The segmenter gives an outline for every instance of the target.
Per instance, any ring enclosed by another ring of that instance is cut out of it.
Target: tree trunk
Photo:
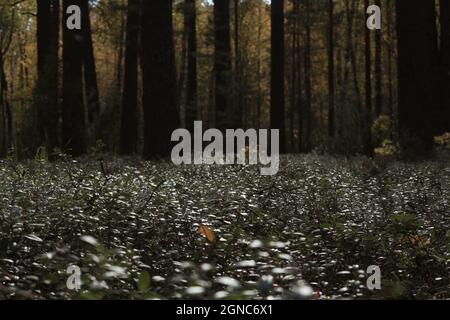
[[[232,95],[232,88],[231,75],[232,71],[231,56],[230,19],[230,0],[214,0],[214,33],[215,51],[214,60],[215,82],[215,95],[216,117],[216,125],[219,129],[224,130],[234,126],[233,119],[234,115],[231,111],[232,101],[231,97]]]
[[[349,53],[350,63],[352,68],[353,80],[353,85],[355,92],[356,97],[357,105],[360,109],[362,108],[362,104],[361,95],[358,78],[358,69],[356,53],[355,52],[356,50],[354,42],[350,39],[349,44]],[[352,3],[351,10],[352,14],[352,18],[351,20],[353,24],[355,13],[356,11],[357,13],[358,4],[358,0],[353,0]],[[353,37],[353,27],[351,33],[352,35],[352,39]]]
[[[139,22],[140,0],[128,0],[126,31],[125,69],[122,98],[121,125],[120,138],[120,152],[124,155],[129,155],[137,152],[138,138],[138,118],[139,114],[138,109],[138,50]]]
[[[433,146],[433,117],[437,117],[436,108],[439,104],[438,91],[438,54],[436,20],[435,4],[434,0],[398,0],[396,9],[398,40],[398,67],[399,119],[400,139],[402,150],[406,156],[430,156]]]
[[[387,0],[386,8],[387,24],[387,35],[388,39],[387,44],[387,77],[388,86],[387,103],[388,115],[394,120],[394,103],[393,82],[393,67],[392,58],[394,54],[393,46],[394,38],[393,40],[394,35],[393,28],[393,14],[392,12],[394,8],[393,5],[393,0]]]
[[[93,44],[92,35],[90,16],[89,0],[81,0],[82,23],[83,43],[83,67],[85,91],[88,114],[89,123],[92,124],[98,116],[100,112],[100,104],[98,86],[97,80],[96,67]]]
[[[437,124],[437,128],[441,131],[436,134],[441,134],[444,132],[450,132],[450,2],[447,0],[440,0],[440,40],[440,77],[441,99],[441,105],[440,116],[437,118],[442,120],[442,122]]]
[[[329,94],[328,109],[328,133],[330,138],[333,138],[335,134],[335,95],[334,64],[334,0],[328,0],[328,63],[328,90]]]
[[[361,95],[358,78],[358,72],[359,72],[356,54],[354,25],[355,20],[359,22],[361,19],[355,19],[356,14],[358,11],[358,0],[345,0],[345,7],[347,23],[346,33],[347,33],[346,39],[345,58],[343,64],[343,77],[341,80],[343,83],[341,90],[341,102],[345,105],[355,106],[350,109],[357,108],[357,112],[360,117],[366,114],[363,109],[363,104],[361,100]],[[344,131],[343,125],[350,123],[347,121],[340,121],[339,126],[339,134]],[[347,94],[351,91],[351,81],[353,85],[353,93],[354,97]],[[367,126],[361,120],[361,126],[365,131]],[[339,114],[341,118],[349,115],[343,112]]]
[[[234,77],[233,90],[234,88],[233,96],[234,120],[235,126],[241,126],[245,121],[243,120],[244,116],[244,112],[241,97],[241,62],[239,41],[239,37],[240,33],[239,26],[240,21],[239,0],[234,0],[234,56]]]
[[[288,133],[288,141],[289,147],[286,148],[292,153],[294,153],[294,128],[295,110],[297,106],[298,87],[297,83],[298,79],[297,50],[297,36],[298,38],[297,28],[298,0],[292,0],[292,10],[289,21],[290,23],[289,27],[290,29],[290,61],[288,61],[287,65],[290,65],[290,79],[288,79],[289,84],[288,88],[289,94],[289,107],[287,115],[287,119],[289,119]],[[303,118],[299,114],[299,130],[301,130],[302,126],[301,122]],[[300,132],[300,140],[302,138]],[[298,145],[301,146],[301,141]]]
[[[305,94],[304,109],[305,107],[304,115],[305,119],[304,123],[305,127],[303,131],[304,131],[304,152],[310,152],[312,147],[311,142],[312,116],[312,90],[311,53],[311,11],[312,9],[311,4],[311,0],[305,0],[305,13],[306,17],[305,26],[305,44],[304,65],[305,87]]]
[[[373,155],[373,150],[371,133],[372,117],[372,79],[371,81],[372,73],[371,44],[370,29],[366,25],[366,21],[367,17],[365,13],[364,25],[365,55],[365,108],[366,110],[362,112],[363,118],[362,129],[363,133],[364,147],[365,154],[369,156]],[[365,0],[365,12],[369,5],[369,0]]]
[[[123,72],[123,67],[124,51],[126,32],[126,14],[120,11],[120,31],[119,38],[117,44],[116,57],[115,66],[116,68],[115,73],[116,79],[116,83],[118,90],[118,92],[122,92],[123,88],[122,89],[123,80],[122,76]],[[122,6],[125,6],[125,0],[121,0],[120,2]],[[138,54],[141,55],[141,52]]]
[[[87,149],[86,142],[85,109],[83,99],[82,74],[83,40],[83,31],[75,29],[71,30],[64,26],[63,31],[63,91],[63,126],[62,130],[63,138],[63,150],[74,156],[79,156],[85,154]],[[81,1],[67,0],[63,0],[64,20],[65,22],[69,16],[66,12],[68,7],[75,4],[81,6]]]
[[[271,7],[271,114],[271,129],[280,129],[280,153],[286,153],[285,111],[285,63],[284,56],[285,52],[284,33],[284,0],[273,0]]]
[[[187,39],[187,72],[186,95],[186,111],[185,120],[187,129],[191,132],[193,132],[194,122],[199,119],[198,115],[199,111],[197,105],[197,91],[198,87],[197,78],[197,29],[196,0],[185,0],[185,24]]]
[[[4,69],[4,64],[2,48],[2,34],[0,30],[0,158],[6,157],[7,151],[7,132],[6,109],[6,81]]]
[[[54,147],[58,146],[58,119],[59,115],[58,94],[59,64],[59,58],[58,54],[59,48],[59,25],[60,5],[59,0],[38,0],[37,5],[37,81],[35,96],[37,124],[36,128],[38,132],[36,144],[38,144],[33,147],[46,146],[48,151],[52,151]]]
[[[187,107],[185,102],[186,88],[187,67],[187,63],[188,35],[189,30],[187,24],[189,20],[188,15],[188,6],[187,0],[183,0],[183,7],[182,5],[183,13],[183,30],[181,40],[180,58],[179,73],[177,80],[177,100],[179,104],[180,108],[180,115],[185,118],[180,118],[181,122],[181,125],[187,127],[186,119],[187,115]]]
[[[258,91],[257,95],[256,118],[256,122],[255,124],[257,129],[260,129],[261,125],[261,118],[263,101],[262,92],[262,77],[261,73],[262,73],[261,67],[262,35],[263,24],[262,19],[262,9],[263,4],[258,0],[258,24],[257,47],[257,87]]]
[[[142,62],[143,84],[144,130],[144,158],[148,159],[153,158],[169,156],[171,151],[171,138],[172,132],[179,126],[179,113],[177,105],[177,97],[175,59],[173,37],[172,14],[172,0],[153,0],[151,1],[143,1],[142,6],[142,39],[143,57]]]
[[[382,103],[383,105],[382,96],[382,56],[381,58],[382,52],[382,42],[381,44],[382,36],[382,30],[375,30],[375,113],[378,118],[382,113]],[[374,4],[381,8],[381,0],[376,0]]]
[[[305,113],[303,101],[303,90],[301,54],[302,55],[300,25],[300,0],[294,0],[293,5],[293,59],[292,66],[293,88],[294,93],[293,98],[294,102],[292,107],[290,123],[291,143],[291,152],[295,152],[296,147],[294,142],[295,138],[295,120],[295,110],[297,110],[298,116],[298,133],[299,137],[297,146],[301,153],[304,149],[304,133]]]

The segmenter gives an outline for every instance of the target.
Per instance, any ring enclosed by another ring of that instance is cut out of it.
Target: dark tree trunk
[[[257,47],[257,85],[258,91],[257,98],[256,115],[256,119],[255,124],[257,129],[261,128],[261,117],[263,100],[262,93],[262,77],[261,73],[262,73],[261,67],[262,35],[263,24],[262,20],[262,16],[263,4],[258,0],[258,24]]]
[[[63,28],[63,91],[63,126],[62,130],[63,140],[63,150],[67,150],[72,156],[79,156],[86,153],[86,138],[85,109],[83,99],[82,75],[83,39],[83,30],[69,30],[65,25]],[[81,6],[81,1],[67,0],[63,0],[64,20],[65,22],[69,16],[66,12],[68,7],[75,4]]]
[[[2,35],[0,30],[0,158],[6,157],[7,149],[7,125],[6,110],[7,106],[6,97],[6,79],[4,69],[4,64],[2,48]]]
[[[187,72],[186,95],[186,114],[185,119],[187,128],[191,133],[193,130],[194,122],[199,119],[198,116],[199,111],[197,108],[197,91],[198,87],[197,78],[197,33],[196,0],[185,0],[185,24],[187,39]]]
[[[52,151],[54,147],[58,146],[58,123],[59,111],[58,98],[59,60],[58,52],[59,48],[60,12],[60,4],[59,0],[38,0],[37,5],[37,81],[35,96],[37,124],[36,128],[38,132],[36,146],[46,146],[48,151]]]
[[[447,0],[440,0],[440,37],[441,35],[440,44],[440,74],[441,96],[441,105],[440,116],[437,118],[443,120],[435,126],[441,131],[435,133],[439,134],[446,132],[450,132],[450,2]]]
[[[232,107],[232,74],[231,51],[230,24],[230,0],[214,0],[214,32],[215,52],[214,59],[215,89],[216,125],[219,129],[223,130],[234,126],[232,119],[234,118],[231,107]]]
[[[271,129],[280,129],[280,152],[285,154],[286,150],[285,110],[285,61],[284,57],[285,53],[284,32],[284,0],[273,0],[271,7],[271,110],[270,114],[271,118]]]
[[[95,60],[92,35],[90,15],[89,0],[81,0],[82,23],[83,43],[83,67],[85,91],[88,114],[89,123],[93,123],[98,116],[100,111],[100,104]]]
[[[305,94],[304,109],[305,107],[304,115],[305,119],[304,124],[305,125],[304,132],[304,151],[307,152],[311,151],[311,140],[312,118],[312,91],[311,52],[311,9],[311,0],[305,0],[305,13],[306,17],[305,26],[305,47],[304,62],[305,90]]]
[[[138,42],[140,22],[139,23],[140,0],[128,0],[126,29],[125,69],[122,100],[121,121],[120,144],[120,153],[126,155],[137,153],[138,137],[138,89]]]
[[[120,31],[119,38],[117,42],[116,59],[115,63],[116,71],[115,69],[116,83],[119,92],[122,92],[122,87],[123,77],[122,79],[123,69],[124,51],[126,32],[126,14],[121,11],[120,12]],[[122,0],[121,2],[123,5],[125,0]],[[141,55],[141,52],[138,54]]]
[[[335,134],[335,92],[334,63],[334,0],[328,0],[328,63],[328,91],[329,95],[328,108],[328,133],[330,138],[333,138]]]
[[[187,68],[187,64],[188,34],[189,31],[187,26],[188,22],[188,0],[184,0],[182,7],[183,13],[183,30],[181,40],[180,58],[179,73],[177,81],[177,100],[180,107],[180,114],[184,114],[184,119],[180,119],[182,125],[187,126],[186,120],[187,114],[187,107],[185,103],[186,87]]]
[[[287,75],[287,79],[288,89],[287,88],[289,102],[286,114],[286,118],[289,123],[286,123],[287,129],[286,127],[287,135],[286,148],[289,152],[294,153],[294,120],[295,109],[297,106],[297,79],[298,81],[297,72],[297,29],[296,31],[297,23],[296,18],[297,4],[297,0],[291,0],[292,10],[289,14],[288,20],[289,22],[288,29],[288,33],[290,38],[289,45],[289,58],[285,58],[287,59],[286,66],[289,66],[289,71]]]
[[[288,63],[290,66],[290,79],[289,94],[290,98],[289,109],[287,115],[287,119],[289,119],[288,135],[289,147],[286,148],[292,153],[294,153],[294,133],[295,129],[294,128],[295,110],[297,106],[298,90],[298,66],[297,61],[298,55],[297,51],[298,49],[298,45],[297,41],[298,37],[297,27],[298,4],[298,0],[292,0],[292,11],[290,15],[290,46],[290,60]],[[301,131],[303,126],[301,122],[303,118],[301,114],[301,110],[296,110],[299,111],[299,137],[300,139],[299,146],[301,150],[301,145],[302,135]]]
[[[9,104],[7,95],[8,89],[8,82],[6,77],[5,66],[4,67],[5,60],[4,58],[10,46],[11,42],[11,36],[5,45],[2,32],[0,29],[0,158],[6,156],[13,143],[12,124],[12,111]]]
[[[375,113],[378,118],[382,113],[382,107],[383,103],[382,98],[382,56],[381,58],[382,52],[382,42],[381,44],[382,36],[382,30],[376,30],[375,33]],[[375,4],[381,8],[381,0],[375,0]]]
[[[233,111],[235,118],[234,120],[235,126],[242,126],[243,123],[245,123],[244,118],[245,111],[244,113],[241,97],[241,68],[240,45],[239,41],[240,29],[240,20],[239,0],[234,0],[234,6],[233,4],[234,12],[234,77],[233,90],[234,88],[233,97],[233,105],[234,111]]]
[[[352,70],[353,81],[353,85],[355,92],[356,97],[357,105],[360,109],[362,106],[361,96],[360,89],[358,79],[358,70],[357,59],[355,51],[355,45],[352,40],[354,34],[353,27],[348,29],[348,33],[349,35],[348,52],[350,63]],[[358,0],[353,0],[350,8],[351,14],[351,18],[349,19],[349,23],[353,24],[355,13],[358,7]]]
[[[387,44],[387,58],[386,56],[387,62],[387,83],[388,90],[387,97],[387,113],[393,120],[394,116],[394,103],[393,80],[393,60],[392,58],[394,54],[393,45],[394,41],[393,22],[393,0],[387,0],[386,6],[387,26],[387,35],[388,39]]]
[[[372,79],[371,81],[372,73],[371,44],[370,30],[367,28],[366,23],[367,16],[365,16],[364,22],[364,26],[365,34],[364,32],[365,48],[365,111],[362,112],[363,117],[362,130],[363,131],[364,149],[366,155],[371,156],[373,153],[372,139],[371,135],[372,115]],[[369,5],[369,0],[365,0],[365,12]]]
[[[438,91],[438,54],[436,20],[435,4],[434,0],[398,0],[396,9],[397,21],[398,44],[399,125],[402,150],[406,155],[429,156],[433,146],[433,117],[437,116],[436,108],[439,104]]]
[[[293,100],[290,118],[290,130],[291,152],[295,152],[296,147],[294,142],[295,138],[295,110],[297,110],[298,116],[298,135],[299,137],[297,146],[301,153],[304,149],[305,115],[303,94],[302,63],[302,54],[300,24],[300,0],[293,0],[293,9],[292,52],[292,84],[293,94],[292,98]]]
[[[153,0],[151,1],[143,1],[142,6],[142,17],[142,37],[143,57],[142,61],[143,85],[144,129],[144,158],[153,158],[169,156],[171,151],[171,138],[172,132],[179,126],[179,116],[177,104],[177,97],[175,59],[173,37],[172,14],[172,0]]]

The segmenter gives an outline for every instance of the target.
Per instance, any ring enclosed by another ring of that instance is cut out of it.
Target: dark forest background
[[[278,0],[269,3],[263,0],[169,1],[165,0],[145,1],[134,0],[68,1],[51,0],[25,1],[0,0],[0,156],[33,157],[40,152],[51,158],[55,151],[79,157],[96,148],[124,155],[143,154],[145,158],[164,157],[170,153],[170,132],[179,127],[192,128],[194,120],[202,120],[205,127],[226,128],[281,128],[281,151],[292,153],[316,150],[347,154],[401,154],[406,157],[431,156],[435,142],[446,143],[450,128],[450,6],[447,1],[419,0],[336,1]],[[74,4],[82,9],[82,30],[66,29],[67,8]],[[373,4],[381,6],[382,30],[368,30],[366,8]]]

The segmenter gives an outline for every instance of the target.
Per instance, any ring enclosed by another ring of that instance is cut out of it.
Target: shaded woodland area
[[[324,299],[450,299],[450,0],[0,0],[0,299]],[[257,165],[175,165],[169,161],[172,150],[171,134],[180,127],[193,132],[195,121],[203,121],[203,129],[280,129],[281,162],[278,175],[262,176]],[[81,280],[79,291],[67,285],[68,267],[79,267]],[[380,290],[367,287],[370,265],[381,269]],[[381,28],[372,28],[380,16]]]
[[[1,155],[14,154],[20,157],[34,157],[38,149],[52,155],[55,150],[75,156],[83,155],[100,143],[107,151],[124,155],[141,154],[146,158],[165,157],[170,153],[170,132],[181,126],[192,129],[194,120],[201,120],[210,128],[276,128],[281,130],[281,148],[284,153],[308,152],[315,149],[346,154],[365,154],[370,156],[385,143],[400,147],[405,156],[431,156],[434,145],[433,138],[449,131],[450,41],[448,18],[450,9],[444,1],[374,1],[314,1],[302,0],[265,2],[261,0],[235,1],[154,1],[150,3],[137,1],[5,1],[1,2]],[[380,30],[369,30],[366,26],[368,15],[365,10],[373,3],[381,8],[382,25]],[[73,3],[81,8],[82,30],[70,30],[64,26],[71,15],[65,12]],[[374,123],[389,132],[373,132]]]

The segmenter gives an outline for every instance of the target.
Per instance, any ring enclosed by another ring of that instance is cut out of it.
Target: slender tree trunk
[[[353,49],[353,35],[354,13],[353,8],[350,4],[350,0],[344,0],[345,11],[346,21],[346,41],[344,53],[344,60],[340,55],[340,49],[338,49],[337,59],[336,66],[337,71],[336,77],[338,85],[339,91],[339,98],[342,103],[347,103],[347,99],[349,94],[350,74],[351,69],[352,61],[351,57]],[[341,74],[342,78],[338,75]]]
[[[262,92],[261,94],[262,88],[261,62],[262,40],[262,29],[263,25],[262,20],[262,8],[263,4],[258,0],[258,24],[257,49],[258,47],[257,54],[257,84],[258,92],[257,96],[256,117],[256,128],[259,129],[261,125],[261,117],[263,101]]]
[[[349,52],[350,64],[352,68],[353,80],[353,85],[355,92],[356,97],[357,105],[360,109],[362,108],[362,104],[360,88],[358,78],[358,67],[357,63],[355,43],[350,40],[349,45]],[[352,15],[352,16],[351,20],[353,24],[354,17],[358,7],[358,0],[353,0],[351,9]],[[353,35],[353,31],[349,32]]]
[[[386,8],[387,26],[387,35],[388,39],[387,44],[387,73],[388,81],[387,79],[388,85],[387,83],[388,89],[388,98],[387,100],[388,114],[393,120],[394,116],[394,105],[393,82],[393,67],[392,58],[394,54],[393,47],[393,39],[394,35],[393,30],[393,15],[392,11],[394,10],[393,4],[393,0],[387,0]]]
[[[398,46],[398,67],[399,119],[400,139],[402,150],[406,156],[430,156],[433,146],[434,123],[433,118],[437,116],[436,108],[439,104],[438,82],[438,53],[435,6],[434,0],[397,0],[396,14],[397,18]]]
[[[271,7],[271,129],[280,129],[280,153],[286,153],[286,140],[285,117],[285,61],[284,57],[285,53],[284,32],[284,0],[273,0]]]
[[[120,29],[120,33],[117,45],[116,57],[115,66],[116,64],[116,69],[115,73],[116,77],[116,83],[118,90],[118,92],[123,92],[122,83],[123,85],[123,69],[124,51],[126,32],[126,14],[122,13],[122,10],[121,12]],[[121,0],[121,3],[124,7],[125,1],[125,0]]]
[[[297,146],[301,153],[304,149],[305,118],[304,101],[303,97],[302,64],[302,55],[300,24],[300,0],[294,0],[293,7],[294,18],[293,41],[293,64],[294,94],[294,103],[291,114],[291,125],[290,125],[292,152],[295,152],[296,147],[294,142],[295,138],[294,132],[295,130],[295,110],[297,110],[298,116],[298,131],[299,137]]]
[[[22,38],[22,34],[20,34],[19,38],[17,50],[18,54],[19,76],[18,83],[19,90],[21,91],[25,90],[26,87],[27,89],[27,84],[25,76],[25,59],[24,46],[21,39]],[[20,107],[24,107],[24,99],[20,97],[19,101]]]
[[[4,62],[2,48],[2,33],[0,30],[0,158],[5,157],[7,152],[7,132],[6,109],[6,79],[4,69]]]
[[[37,82],[35,96],[36,103],[37,129],[38,133],[35,147],[42,146],[46,146],[48,151],[52,151],[54,147],[58,146],[58,116],[59,112],[58,95],[59,63],[59,26],[60,4],[59,0],[38,0],[37,5]]]
[[[83,44],[83,62],[84,80],[86,99],[89,123],[93,123],[100,113],[100,103],[95,60],[92,35],[90,15],[89,0],[81,0],[82,6],[81,5],[82,18]]]
[[[216,117],[216,125],[219,129],[223,130],[234,126],[233,120],[234,116],[231,109],[232,103],[232,99],[230,98],[232,95],[232,73],[231,54],[230,21],[230,0],[214,0],[214,39],[215,45],[214,65],[215,77],[215,95]]]
[[[382,35],[382,30],[375,30],[375,113],[378,118],[382,113],[383,98],[382,93]],[[381,0],[376,0],[374,4],[381,8]]]
[[[133,154],[137,152],[138,138],[138,118],[139,114],[138,109],[138,52],[139,22],[140,0],[128,0],[126,31],[125,69],[122,100],[120,148],[121,153],[125,155],[129,154]]]
[[[362,107],[361,95],[358,78],[358,68],[356,54],[354,29],[355,15],[358,9],[358,0],[345,0],[345,6],[347,21],[347,32],[345,53],[343,79],[343,89],[341,94],[343,103],[355,105],[358,109],[358,112],[361,117]],[[353,84],[353,87],[355,100],[351,100],[347,101],[348,95],[348,91],[351,91],[350,80]],[[339,132],[343,132],[343,123],[341,122],[339,126]]]
[[[205,119],[207,119],[207,126],[208,128],[217,127],[216,124],[216,117],[215,108],[211,107],[214,105],[215,101],[215,84],[214,86],[215,78],[215,74],[214,69],[209,73],[208,78],[209,82],[208,89],[208,103],[205,109],[201,111],[205,114],[206,112]]]
[[[234,82],[233,87],[234,91],[233,95],[234,101],[234,113],[236,118],[234,121],[236,126],[242,126],[243,123],[244,113],[241,97],[241,62],[239,41],[240,29],[239,30],[240,16],[239,6],[240,0],[234,0],[234,52]]]
[[[187,37],[187,72],[186,95],[186,114],[185,116],[186,126],[190,132],[193,132],[194,122],[199,119],[199,112],[197,102],[198,79],[197,78],[197,29],[196,0],[185,0],[185,25]]]
[[[85,154],[87,150],[86,145],[85,107],[83,100],[82,58],[83,56],[83,31],[75,29],[70,31],[65,25],[63,28],[63,91],[63,126],[62,130],[63,138],[63,150],[67,150],[72,156],[79,156]],[[66,11],[68,7],[75,4],[81,6],[82,1],[68,0],[63,0],[64,20],[65,22],[69,16]]]
[[[153,1],[142,1],[142,36],[143,58],[142,64],[143,84],[144,128],[144,158],[166,157],[170,155],[171,149],[171,136],[173,132],[179,125],[179,112],[177,104],[177,98],[175,56],[173,38],[172,11],[172,0],[151,0]]]
[[[304,132],[304,151],[307,152],[311,151],[312,145],[311,146],[312,112],[312,90],[311,53],[311,9],[312,11],[311,2],[313,0],[305,0],[305,13],[306,17],[305,26],[305,44],[304,65],[305,87],[305,110],[304,114],[305,118],[304,125],[305,125]]]
[[[365,25],[364,29],[365,31],[364,35],[365,47],[365,103],[366,110],[370,115],[372,112],[372,83],[371,79],[372,73],[371,45],[370,31]],[[369,0],[365,0],[365,8],[369,7]],[[364,26],[366,23],[366,19],[364,19]]]
[[[328,109],[328,133],[330,138],[333,138],[335,134],[335,89],[334,66],[334,0],[328,0],[328,90],[329,94]]]
[[[183,117],[184,114],[184,119],[180,119],[183,126],[187,127],[187,123],[186,119],[187,115],[187,107],[185,103],[186,85],[187,67],[187,63],[188,37],[189,27],[188,25],[189,21],[188,14],[188,9],[189,5],[187,0],[183,0],[183,25],[184,23],[181,42],[181,53],[180,60],[179,73],[177,81],[177,97],[180,108],[180,113]]]
[[[435,133],[439,134],[446,132],[450,132],[450,2],[447,0],[440,0],[440,44],[440,75],[441,97],[441,105],[440,116],[437,118],[443,120],[435,126],[441,131]]]
[[[303,93],[303,73],[301,59],[302,50],[300,38],[300,34],[298,22],[297,23],[297,38],[296,51],[297,59],[296,57],[297,81],[297,85],[296,89],[297,93],[296,109],[298,113],[298,122],[299,126],[298,131],[299,137],[297,146],[299,152],[304,152],[305,124],[304,126],[305,120],[304,100]],[[295,127],[294,125],[295,115],[295,111],[292,114],[291,124],[293,149],[292,152],[295,152],[294,137],[294,131]]]
[[[298,87],[297,83],[298,79],[297,50],[297,36],[298,38],[297,29],[298,0],[292,0],[292,12],[290,22],[290,56],[290,61],[287,63],[290,65],[289,94],[290,98],[289,109],[287,116],[289,120],[289,126],[288,130],[289,134],[289,150],[292,154],[294,151],[294,128],[295,110],[297,106]],[[302,118],[300,114],[300,123],[299,130],[301,130],[302,126],[301,124]],[[300,133],[300,140],[302,138]]]
[[[371,156],[373,153],[372,139],[371,135],[372,115],[372,79],[371,81],[372,73],[371,44],[370,30],[367,28],[366,23],[367,16],[365,15],[364,23],[364,27],[365,33],[364,32],[365,46],[365,109],[366,109],[363,113],[363,122],[362,127],[364,144],[364,148],[366,155]],[[365,0],[365,12],[369,5],[369,0]]]

